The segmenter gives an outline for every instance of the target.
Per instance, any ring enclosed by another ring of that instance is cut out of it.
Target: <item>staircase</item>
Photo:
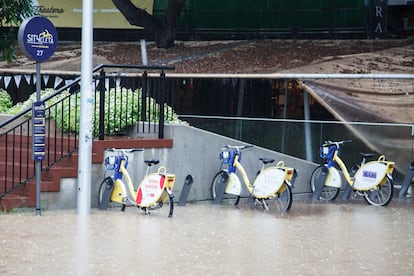
[[[13,149],[5,147],[6,143],[0,143],[0,185],[7,185],[8,189],[13,188],[13,191],[3,196],[0,200],[0,211],[10,211],[15,208],[36,207],[36,181],[35,177],[20,185],[12,183],[19,183],[24,179],[26,175],[32,175],[35,171],[35,163],[32,159],[31,138],[23,136],[18,136],[14,142],[22,145],[22,150],[17,153],[13,153]],[[48,167],[49,160],[56,160],[52,158],[61,156],[61,160],[55,164],[50,165],[50,168],[42,170],[41,179],[41,192],[60,192],[60,186],[61,178],[76,178],[78,174],[78,152],[66,153],[61,150],[69,145],[73,145],[78,142],[73,138],[64,138],[49,141],[51,142],[55,141],[56,144],[48,144],[45,158],[42,162],[42,168]],[[172,139],[133,138],[129,137],[118,137],[120,138],[109,140],[97,140],[93,141],[92,150],[92,164],[103,164],[104,152],[106,148],[123,148],[172,148]],[[8,158],[9,162],[5,162],[5,158]]]
[[[168,120],[168,116],[173,117],[173,112],[164,109],[168,99],[173,100],[174,89],[166,89],[173,86],[167,83],[164,70],[172,70],[174,67],[156,66],[110,65],[100,65],[94,69],[94,95],[100,99],[94,102],[94,122],[98,128],[94,130],[94,137],[100,140],[93,141],[92,154],[92,163],[102,163],[105,148],[147,148],[172,147],[172,139],[164,139],[164,122]],[[77,78],[42,99],[45,104],[44,114],[45,122],[45,157],[42,162],[41,185],[41,192],[59,192],[61,178],[77,177],[78,171],[78,135],[80,128],[79,122],[80,106],[79,85],[81,78]],[[31,118],[32,105],[14,116],[0,123],[0,210],[9,210],[19,207],[31,207],[36,206],[36,186],[35,163],[32,157],[32,133],[34,129]],[[158,138],[135,138],[123,136],[127,133],[139,133],[145,135],[152,135],[157,134]],[[129,89],[140,89],[140,93],[123,93],[121,87]],[[121,107],[128,106],[128,110],[139,111],[139,116],[132,116]],[[146,70],[161,71],[159,77],[147,74]],[[111,105],[111,99],[122,99],[122,103]],[[125,126],[138,126],[127,131]],[[121,71],[117,74],[113,73],[113,69]],[[128,74],[122,73],[127,68]],[[132,69],[135,73],[130,75]]]

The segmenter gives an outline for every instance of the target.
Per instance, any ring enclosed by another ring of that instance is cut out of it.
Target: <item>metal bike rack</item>
[[[107,185],[105,190],[102,196],[102,199],[100,204],[99,207],[100,210],[106,210],[108,206],[110,199],[114,186],[114,184],[112,178],[109,179],[111,180],[107,182]]]
[[[319,198],[323,189],[326,178],[328,176],[329,170],[328,168],[324,167],[323,167],[321,172],[321,176],[315,184],[315,190],[313,193],[312,199],[315,200],[319,200]]]
[[[193,183],[193,178],[191,175],[187,175],[184,182],[184,185],[181,192],[178,204],[178,206],[185,206],[189,193]]]
[[[216,196],[214,200],[213,204],[218,205],[220,205],[224,194],[227,181],[229,176],[228,173],[223,171],[221,174],[220,182],[218,186],[218,188],[216,192]]]
[[[414,162],[411,162],[411,165],[408,167],[407,172],[404,178],[401,189],[399,193],[399,199],[404,199],[410,186],[412,181],[412,179],[414,176]]]

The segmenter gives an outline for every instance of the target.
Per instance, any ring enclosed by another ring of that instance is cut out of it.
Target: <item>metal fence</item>
[[[381,155],[385,155],[386,159],[396,162],[397,178],[401,179],[414,158],[414,125],[406,124],[373,123],[353,122],[294,120],[254,118],[184,115],[183,115],[179,118],[186,121],[193,126],[229,137],[302,159],[317,163],[321,161],[319,154],[320,146],[327,140],[335,141],[352,140],[352,142],[343,147],[342,157],[347,165],[358,164],[361,160],[360,152],[375,153],[377,158]]]
[[[102,65],[94,69],[95,101],[93,128],[94,137],[101,140],[109,136],[120,135],[127,135],[135,131],[144,134],[153,134],[160,138],[164,138],[164,120],[173,115],[165,106],[168,86],[166,80],[164,70],[168,70],[173,67],[165,67],[110,65]],[[46,140],[45,157],[41,165],[41,170],[46,171],[54,165],[72,155],[78,148],[78,142],[80,106],[80,76],[43,99],[40,99],[46,103],[45,113],[46,121],[45,129],[46,133]],[[0,199],[20,186],[25,184],[35,178],[35,166],[32,157],[32,128],[31,107],[22,111],[18,114],[0,123],[0,152]],[[161,73],[148,73],[150,69]],[[130,71],[122,73],[113,70],[122,70]],[[129,126],[135,126],[135,130]]]

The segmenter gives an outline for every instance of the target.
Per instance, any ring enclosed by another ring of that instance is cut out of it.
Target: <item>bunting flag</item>
[[[7,90],[8,87],[12,78],[11,76],[4,76],[3,80],[4,78],[4,82],[5,88]]]
[[[6,90],[10,95],[20,95],[21,97],[25,97],[27,93],[31,93],[35,91],[36,79],[36,75],[32,74],[21,74],[17,75],[0,75],[0,89]],[[64,79],[63,77],[54,75],[44,74],[46,75],[41,75],[41,89],[49,88],[50,89],[56,89],[63,85],[68,85],[75,80],[73,79]],[[109,83],[107,83],[107,88],[109,87]]]
[[[14,76],[14,80],[17,88],[18,87],[19,89],[21,81],[22,77],[21,75],[18,75]]]
[[[58,76],[56,76],[55,79],[53,88],[56,89],[63,81],[63,79]]]
[[[116,82],[115,80],[116,84],[116,89],[118,89],[120,87],[121,79],[122,78],[116,78]]]
[[[43,75],[43,77],[44,85],[47,86],[49,78],[49,75]]]
[[[33,76],[29,75],[24,75],[24,77],[28,85],[30,85],[31,81],[31,77]]]

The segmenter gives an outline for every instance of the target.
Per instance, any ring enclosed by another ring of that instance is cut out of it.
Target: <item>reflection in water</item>
[[[92,210],[91,215],[77,215],[75,211],[44,211],[41,217],[26,213],[0,215],[0,225],[2,252],[0,260],[0,274],[31,275],[109,275],[115,273],[131,275],[197,275],[201,274],[218,275],[286,274],[291,275],[373,274],[382,275],[411,275],[414,270],[413,202],[392,202],[390,206],[384,208],[367,205],[361,202],[346,204],[330,204],[306,202],[295,202],[290,214],[271,213],[245,205],[235,208],[231,206],[217,206],[206,204],[177,207],[173,218],[162,217],[155,215],[145,216],[132,207],[125,212]]]

